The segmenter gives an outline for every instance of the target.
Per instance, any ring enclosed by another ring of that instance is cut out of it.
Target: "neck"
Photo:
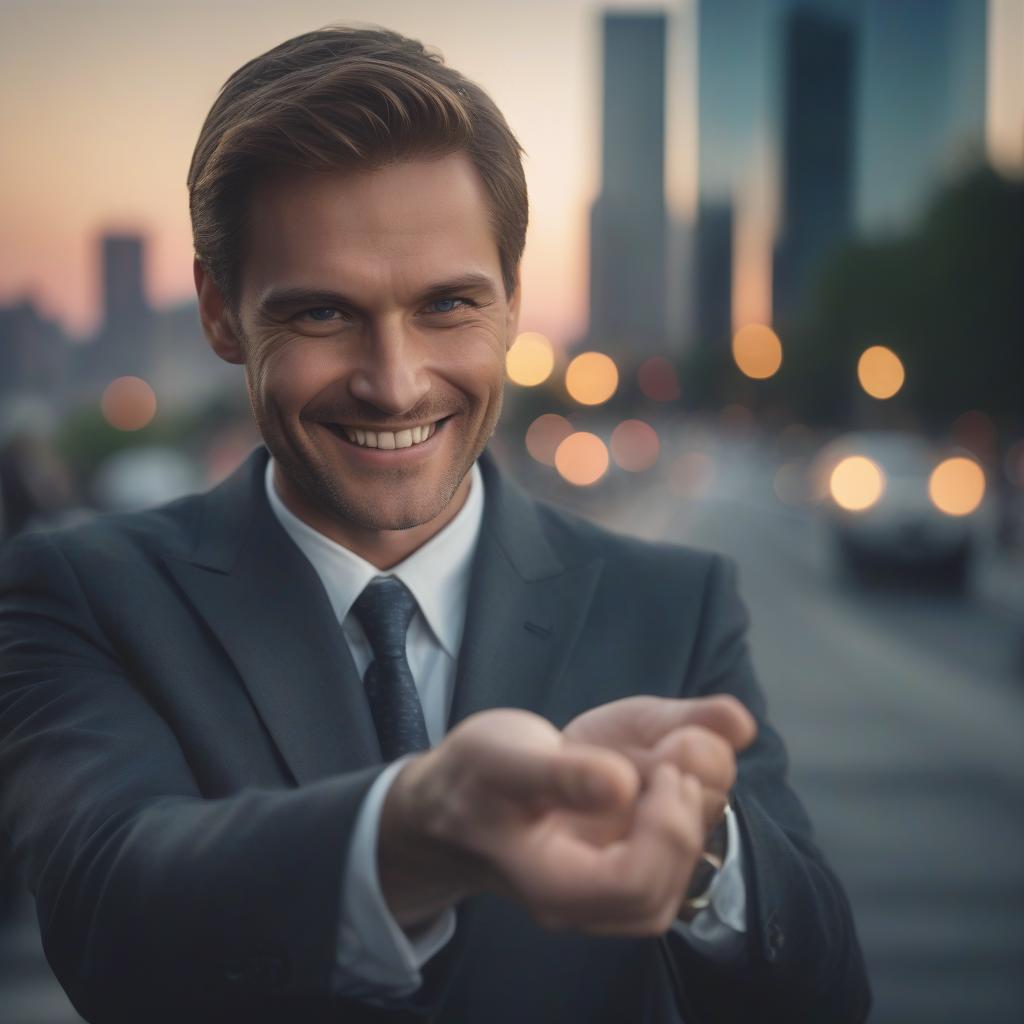
[[[275,461],[272,480],[275,491],[287,509],[299,519],[329,539],[341,545],[379,569],[387,570],[400,563],[444,528],[458,513],[465,503],[471,484],[471,473],[467,472],[448,504],[439,515],[425,523],[403,530],[377,530],[333,518],[305,502]]]

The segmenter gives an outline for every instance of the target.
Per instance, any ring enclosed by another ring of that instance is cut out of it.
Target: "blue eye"
[[[432,311],[443,314],[453,312],[458,308],[457,303],[464,305],[469,305],[468,300],[457,298],[442,298],[431,301],[430,305],[436,308]]]
[[[337,310],[331,307],[317,307],[306,311],[304,315],[315,321],[322,322],[328,321],[335,318],[331,315],[337,313]]]

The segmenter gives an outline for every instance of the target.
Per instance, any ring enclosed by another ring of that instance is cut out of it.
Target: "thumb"
[[[500,788],[511,798],[537,804],[552,804],[574,810],[594,812],[628,803],[635,797],[640,785],[637,770],[625,756],[605,748],[584,744],[568,744],[562,748],[546,751],[507,748],[503,753]]]

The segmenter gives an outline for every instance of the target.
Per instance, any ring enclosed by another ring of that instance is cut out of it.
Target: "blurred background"
[[[716,549],[736,558],[753,620],[751,643],[772,716],[791,747],[793,780],[850,895],[874,983],[878,1023],[1024,1020],[1024,235],[1024,0],[690,0],[609,6],[596,0],[293,2],[4,2],[0,19],[0,535],[163,501],[222,480],[257,442],[240,369],[218,362],[202,340],[193,295],[185,173],[200,124],[225,77],[248,59],[293,35],[335,21],[378,23],[424,40],[491,93],[525,147],[532,217],[524,261],[523,333],[509,354],[506,411],[492,450],[531,491],[629,533]],[[54,1024],[78,1020],[43,960],[29,902],[11,866],[0,865],[0,1022]]]

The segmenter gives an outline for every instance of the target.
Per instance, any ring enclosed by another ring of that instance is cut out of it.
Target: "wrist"
[[[409,760],[392,782],[381,811],[377,850],[377,864],[381,891],[395,920],[407,931],[413,930],[477,890],[472,883],[475,875],[466,862],[468,854],[442,835],[435,824],[444,818],[443,809],[434,805],[437,788],[431,781],[432,762],[429,751]]]
[[[727,802],[722,821],[708,833],[703,850],[692,874],[689,885],[678,916],[682,920],[689,922],[699,913],[711,905],[711,897],[715,882],[725,862],[728,851],[729,817],[732,813],[730,806]]]

